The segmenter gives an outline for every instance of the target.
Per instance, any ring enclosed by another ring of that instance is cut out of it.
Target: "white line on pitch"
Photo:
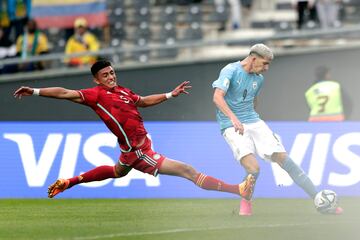
[[[222,230],[233,229],[256,228],[270,228],[289,227],[293,227],[311,225],[318,225],[333,224],[337,224],[334,222],[335,223],[327,222],[318,222],[314,223],[296,223],[288,224],[290,223],[278,224],[265,224],[251,225],[232,227],[225,227],[227,226],[219,227],[214,227],[192,228],[184,228],[164,230],[155,231],[137,232],[120,233],[101,235],[85,237],[78,237],[70,238],[73,240],[94,240],[108,238],[112,238],[132,236],[142,236],[151,235],[166,234],[173,233],[194,232],[201,231]],[[63,238],[61,238],[57,240],[63,240]]]

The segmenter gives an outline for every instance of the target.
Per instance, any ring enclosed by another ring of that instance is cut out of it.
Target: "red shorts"
[[[152,175],[157,176],[159,169],[160,168],[162,163],[165,158],[166,157],[162,155],[153,151],[151,147],[151,140],[147,137],[144,143],[144,144],[139,147],[138,147],[133,151],[126,153],[122,153],[120,156],[119,161],[120,165],[122,165],[130,167],[138,170],[144,173],[147,173]]]

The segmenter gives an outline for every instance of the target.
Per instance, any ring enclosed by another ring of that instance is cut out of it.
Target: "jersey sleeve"
[[[227,92],[228,89],[230,85],[231,80],[233,76],[234,70],[231,66],[232,65],[228,65],[222,69],[219,75],[219,78],[213,82],[212,87],[221,89],[226,92]]]
[[[86,89],[77,90],[80,94],[83,101],[82,104],[90,106],[92,106],[96,105],[98,94],[98,90],[97,92],[96,88],[90,88]]]
[[[140,99],[141,97],[140,96],[129,89],[128,90],[128,91],[130,95],[130,96],[134,103],[137,103]]]

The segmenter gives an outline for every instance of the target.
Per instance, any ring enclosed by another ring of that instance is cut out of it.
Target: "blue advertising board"
[[[115,136],[111,134],[102,122],[0,122],[0,198],[47,198],[47,187],[58,178],[66,178],[78,175],[100,165],[115,165],[120,153]],[[342,196],[360,196],[360,122],[330,123],[282,122],[269,122],[270,127],[279,137],[293,160],[299,164],[310,177],[319,189],[332,189]],[[154,150],[170,158],[185,162],[193,166],[199,171],[230,183],[241,183],[245,173],[240,164],[235,161],[229,147],[221,135],[216,122],[148,122],[144,124],[153,142]],[[232,197],[234,195],[199,189],[191,182],[178,177],[160,175],[155,177],[133,170],[125,177],[78,185],[58,196],[68,198],[205,198]],[[276,165],[259,159],[261,170],[254,197],[302,198],[307,196],[300,188],[296,186],[283,170]]]

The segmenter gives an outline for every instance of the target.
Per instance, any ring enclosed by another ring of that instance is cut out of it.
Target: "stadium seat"
[[[195,22],[199,22],[198,23],[202,21],[202,14],[201,9],[199,5],[190,5],[187,10],[185,16],[185,22],[191,23]]]
[[[134,35],[135,39],[146,39],[146,40],[150,39],[151,35],[151,33],[148,22],[144,22],[146,21],[142,22],[141,22],[137,28],[136,27],[135,33]]]
[[[166,58],[175,58],[178,54],[178,49],[176,48],[168,48],[175,44],[175,39],[173,38],[167,38],[167,40],[165,42],[165,48],[157,50],[157,58],[161,59]]]
[[[53,44],[52,52],[56,53],[63,52],[65,51],[65,47],[66,43],[65,39],[61,38]]]
[[[190,40],[197,40],[202,39],[203,35],[200,23],[194,22],[192,23],[191,23],[190,27],[189,27],[185,30],[183,40],[189,41]]]
[[[113,54],[111,57],[112,62],[115,64],[121,63],[123,59],[123,56],[120,54]]]
[[[111,38],[116,38],[121,40],[126,38],[126,33],[125,28],[123,22],[119,21],[118,21],[114,23],[110,26],[110,32]]]
[[[113,47],[120,47],[122,43],[121,40],[122,39],[116,38],[112,38],[110,42],[110,46]]]
[[[116,53],[107,55],[103,55],[102,58],[108,59],[114,64],[118,64],[124,62],[125,59],[124,54],[125,53],[117,53],[119,52]]]
[[[121,7],[116,7],[118,8],[110,9],[109,10],[109,22],[111,23],[120,21],[125,23],[126,19],[125,9]]]
[[[272,28],[273,24],[272,21],[252,21],[251,24],[251,28],[257,29],[266,28]]]
[[[161,42],[166,43],[169,38],[172,39],[176,40],[177,38],[177,34],[176,29],[174,24],[170,22],[165,22],[165,24],[163,24],[160,31],[158,35],[159,36],[158,40]]]
[[[274,22],[274,26],[273,26],[276,31],[290,31],[295,29],[295,23],[290,22],[286,21],[283,21],[279,22]]]
[[[58,28],[51,28],[44,30],[44,32],[46,35],[51,46],[52,46],[51,51],[54,52],[62,52],[64,51],[65,41],[65,35],[63,30]]]
[[[89,31],[96,36],[97,39],[101,42],[105,41],[104,40],[104,33],[102,28],[96,27],[98,28],[90,28]]]
[[[226,6],[217,6],[216,8],[215,6],[215,11],[211,12],[208,17],[207,20],[209,22],[214,22],[225,23],[228,19],[229,14],[227,9]]]
[[[162,23],[168,22],[173,23],[175,23],[177,19],[177,16],[176,7],[171,5],[162,8],[159,14],[159,22]]]
[[[125,0],[108,0],[106,1],[107,5],[108,10],[109,9],[114,9],[118,7],[123,8],[124,8],[125,2],[124,4]]]
[[[150,7],[150,1],[148,0],[133,0],[131,1],[132,3],[133,8],[138,9],[145,7],[148,8]]]
[[[142,22],[150,22],[151,18],[151,14],[150,9],[149,7],[143,7],[135,9],[135,10],[133,18],[133,22],[136,24],[138,24]]]
[[[150,57],[150,50],[145,49],[143,50],[137,50],[132,52],[132,59],[139,62],[148,62]],[[143,38],[139,38],[136,42],[136,47],[146,47],[148,44],[148,39]]]

